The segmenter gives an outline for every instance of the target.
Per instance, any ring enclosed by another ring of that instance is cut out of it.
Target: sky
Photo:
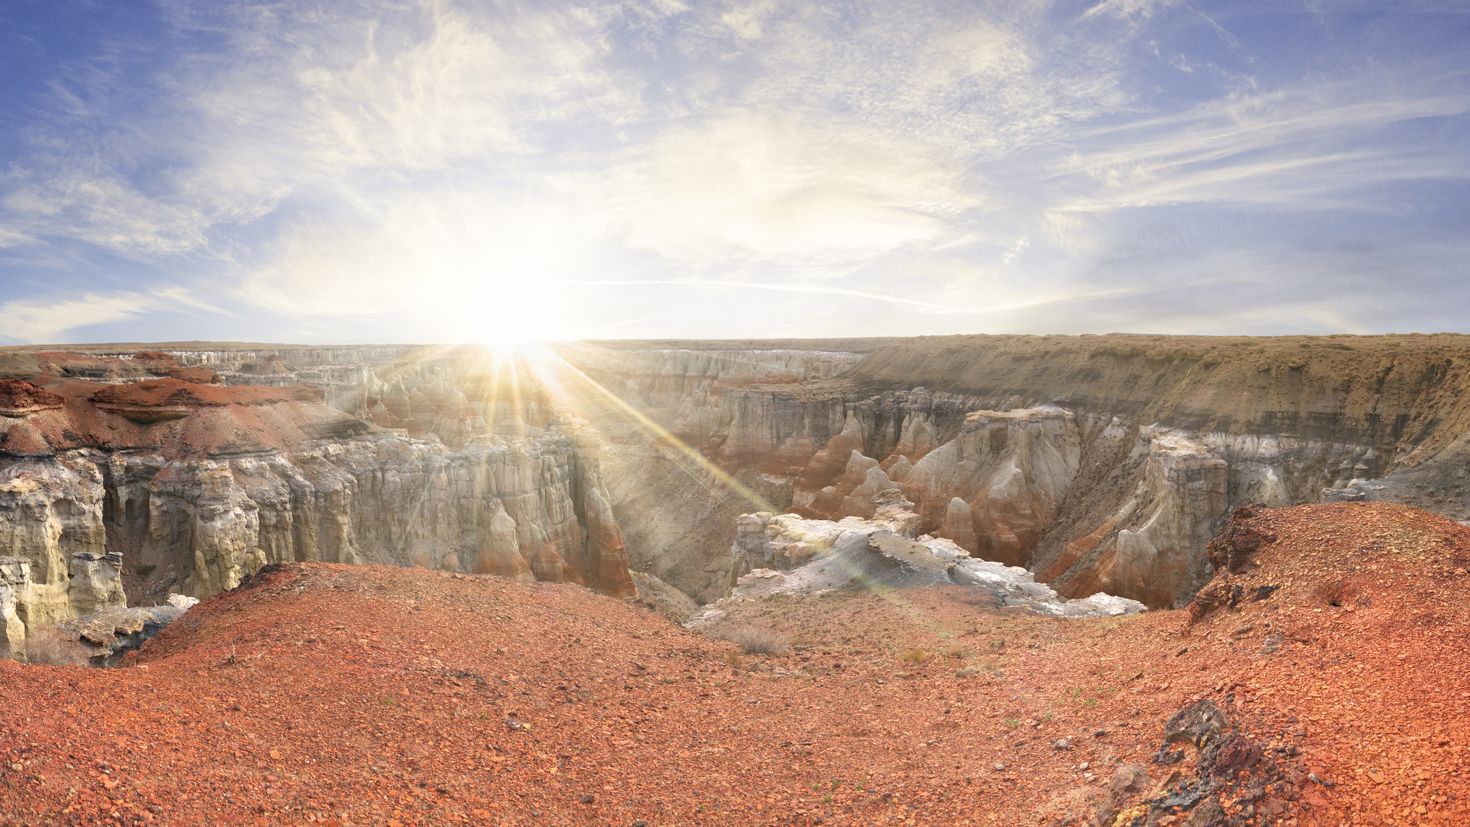
[[[1185,2],[1181,0],[858,2],[646,0],[568,2],[113,0],[0,0],[0,343],[220,340],[341,343],[547,339],[883,336],[998,332],[1248,334],[1470,331],[1470,2]]]

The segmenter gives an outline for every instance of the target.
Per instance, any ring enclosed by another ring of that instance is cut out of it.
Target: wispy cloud
[[[228,313],[177,288],[163,288],[158,290],[104,294],[89,293],[73,298],[13,300],[0,305],[0,340],[24,343],[59,343],[65,341],[67,336],[81,329],[156,312],[203,312],[209,314]]]
[[[1080,132],[1077,139],[1090,147],[1056,163],[1052,177],[1064,181],[1072,194],[1053,209],[1094,214],[1129,208],[1193,204],[1212,204],[1275,210],[1384,209],[1382,185],[1415,181],[1456,181],[1470,177],[1466,153],[1460,146],[1431,141],[1405,152],[1419,140],[1413,134],[1388,135],[1420,122],[1444,121],[1470,114],[1470,95],[1417,95],[1382,97],[1342,84],[1307,87],[1207,103],[1182,112]]]
[[[28,75],[25,124],[0,136],[0,280],[26,285],[5,335],[28,340],[177,312],[281,316],[284,330],[398,339],[414,316],[426,335],[476,327],[510,301],[546,307],[548,336],[627,335],[626,319],[675,318],[696,332],[719,324],[727,335],[775,335],[809,317],[826,333],[911,333],[932,330],[1145,328],[1208,317],[1194,304],[1242,266],[1304,288],[1273,294],[1314,326],[1366,324],[1356,305],[1333,314],[1316,305],[1324,259],[1347,275],[1381,274],[1415,254],[1453,271],[1470,253],[1426,254],[1428,240],[1463,233],[1469,209],[1470,80],[1458,65],[1464,16],[1418,3],[1413,18],[1326,3],[1289,11],[1173,0],[1104,0],[1080,6],[1026,1],[822,5],[750,0],[598,0],[569,4],[370,0],[324,4],[161,0],[158,32],[117,31]],[[1371,216],[1371,251],[1349,254],[1332,245],[1363,236],[1364,216]],[[84,299],[46,299],[51,273]],[[728,314],[730,294],[760,303],[760,313]],[[1430,268],[1413,266],[1411,279],[1438,285]]]
[[[741,263],[778,261],[788,266],[823,272],[909,244],[933,242],[945,236],[954,217],[983,203],[983,188],[959,165],[927,146],[898,136],[853,128],[837,130],[804,118],[764,116],[737,110],[689,126],[671,129],[608,173],[603,184],[589,178],[580,189],[606,199],[614,219],[625,222],[627,243],[633,248],[650,250],[679,265],[715,268]]]

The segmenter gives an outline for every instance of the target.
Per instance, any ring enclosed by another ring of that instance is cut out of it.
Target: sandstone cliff
[[[1098,337],[978,337],[761,343],[588,343],[550,348],[534,358],[462,348],[177,347],[164,354],[25,352],[0,366],[47,365],[66,375],[127,381],[207,369],[244,397],[220,405],[214,391],[156,385],[151,406],[103,395],[79,430],[97,438],[72,446],[47,424],[59,410],[79,409],[76,391],[51,379],[13,396],[0,452],[34,459],[78,448],[98,449],[110,532],[135,554],[197,536],[213,555],[195,578],[216,585],[268,558],[417,560],[515,577],[615,581],[619,546],[633,568],[707,602],[724,595],[736,565],[729,553],[740,513],[791,509],[813,519],[868,518],[895,495],[913,503],[917,531],[950,540],[975,556],[1027,567],[1066,596],[1111,591],[1161,606],[1183,603],[1210,573],[1202,547],[1232,505],[1257,501],[1277,505],[1331,498],[1399,500],[1470,518],[1470,498],[1460,473],[1470,451],[1470,347],[1464,336],[1273,339],[1106,336]],[[507,460],[488,456],[513,444],[553,455],[545,486],[570,492],[527,509],[486,496],[482,515],[451,504]],[[374,525],[342,513],[416,508],[425,485],[424,507],[444,528]],[[169,469],[166,442],[182,438],[204,448],[192,466]],[[87,468],[58,462],[45,485],[80,487]],[[534,443],[533,433],[579,433],[568,452]],[[54,592],[62,565],[49,565],[37,581]],[[594,494],[574,480],[597,465]],[[63,528],[80,518],[68,513],[46,518]],[[381,481],[373,468],[395,469],[394,481]]]
[[[16,648],[27,625],[52,624],[130,602],[154,603],[173,591],[200,597],[231,588],[265,564],[285,561],[376,562],[581,583],[627,598],[634,594],[623,541],[600,472],[595,445],[573,427],[525,429],[522,435],[479,438],[459,448],[377,429],[325,405],[311,388],[206,387],[172,378],[106,385],[35,374],[28,379],[0,380],[0,562],[0,616],[7,647]]]
[[[794,509],[812,518],[870,517],[873,495],[896,488],[916,504],[921,530],[948,538],[981,557],[1029,566],[1068,595],[1106,589],[1160,606],[1182,604],[1210,573],[1202,548],[1232,505],[1255,501],[1278,505],[1335,497],[1396,499],[1432,507],[1457,518],[1470,517],[1470,497],[1455,470],[1469,451],[1470,345],[1462,336],[1299,339],[1210,339],[1123,337],[967,337],[869,342],[843,359],[841,372],[792,365],[787,351],[772,352],[763,371],[760,351],[740,351],[741,372],[716,380],[709,375],[730,364],[703,354],[697,381],[683,375],[679,360],[643,355],[636,375],[603,365],[602,377],[673,434],[711,458],[748,489],[759,479],[766,504],[727,492],[667,491],[662,498],[704,502],[701,513],[738,511],[740,505]],[[654,549],[678,546],[688,529],[645,536],[637,554],[664,560]],[[709,593],[704,581],[673,571],[660,575],[697,593]],[[698,535],[711,548],[722,547],[718,530]],[[627,345],[607,360],[628,357]]]

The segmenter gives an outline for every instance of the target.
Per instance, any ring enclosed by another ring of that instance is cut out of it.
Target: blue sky
[[[0,342],[231,340],[327,342],[546,338],[853,336],[992,332],[1357,333],[1470,329],[1470,3],[1136,1],[903,3],[652,0],[621,2],[97,2],[5,0],[0,22]]]

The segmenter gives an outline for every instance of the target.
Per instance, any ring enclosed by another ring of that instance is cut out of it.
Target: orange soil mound
[[[1212,699],[1283,769],[1250,811],[1229,795],[1216,823],[1463,824],[1470,820],[1470,678],[1465,669],[1470,530],[1421,512],[1396,506],[1339,504],[1268,511],[1248,519],[1267,537],[1231,577],[1246,596],[1276,585],[1269,598],[1225,604],[1193,623],[1183,609],[1118,619],[1067,621],[993,610],[959,587],[874,594],[855,590],[747,605],[731,619],[790,637],[789,654],[757,657],[678,628],[650,612],[570,586],[536,585],[408,569],[293,564],[203,604],[146,646],[129,668],[103,671],[0,663],[0,821],[475,823],[589,824],[790,823],[1057,824],[1094,812],[1120,764],[1138,763],[1150,772],[1142,796],[1182,765],[1153,765],[1165,719],[1198,698]]]
[[[0,409],[19,410],[53,408],[61,405],[63,401],[62,397],[24,380],[11,379],[9,380],[0,380]]]
[[[321,390],[310,386],[271,387],[206,385],[168,378],[114,385],[36,374],[26,380],[0,381],[0,391],[61,402],[60,406],[31,412],[22,419],[0,419],[0,452],[21,455],[46,455],[83,446],[107,449],[147,448],[171,456],[192,456],[276,449],[302,445],[323,436],[354,436],[372,427],[323,403]]]
[[[103,403],[148,406],[220,406],[230,404],[265,404],[294,401],[319,401],[325,397],[319,388],[302,385],[281,388],[243,385],[231,386],[197,384],[177,378],[170,377],[133,383],[105,386],[90,397],[93,401]]]
[[[216,384],[220,382],[220,378],[216,372],[206,367],[198,366],[169,369],[168,376],[191,383],[208,384]]]
[[[113,356],[65,351],[41,351],[29,352],[17,351],[17,355],[28,355],[36,366],[44,372],[60,375],[102,375],[123,376],[157,374],[180,365],[173,354],[151,350],[138,351],[129,359]]]

